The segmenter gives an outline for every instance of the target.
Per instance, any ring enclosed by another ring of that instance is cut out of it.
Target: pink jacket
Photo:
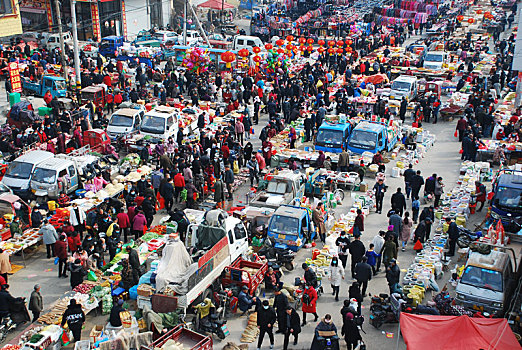
[[[143,231],[143,228],[146,226],[147,222],[147,221],[143,213],[140,213],[136,215],[133,220],[132,229],[138,231]]]
[[[93,183],[96,189],[96,192],[100,190],[104,187],[104,185],[108,184],[108,182],[104,179],[101,177],[96,177],[93,179]]]

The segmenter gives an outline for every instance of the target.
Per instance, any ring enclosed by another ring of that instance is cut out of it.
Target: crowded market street
[[[10,66],[0,91],[1,148],[5,175],[0,188],[0,283],[0,318],[22,317],[15,329],[4,332],[0,322],[0,349],[135,349],[312,349],[450,349],[457,341],[449,321],[484,319],[484,337],[462,330],[462,348],[514,349],[520,347],[521,283],[521,109],[516,107],[516,36],[520,10],[516,3],[407,1],[338,3],[339,9],[309,6],[298,18],[290,10],[292,1],[257,8],[252,23],[233,10],[222,12],[238,30],[224,50],[209,47],[229,35],[206,24],[206,5],[195,5],[186,38],[178,17],[177,28],[186,45],[162,45],[140,51],[139,41],[154,41],[156,36],[142,35],[115,48],[116,54],[88,56],[81,49],[81,95],[61,78],[59,47],[50,55],[36,44],[31,56],[4,43],[0,56]],[[192,31],[199,37],[201,21],[206,33],[194,44],[187,44]],[[43,88],[46,77],[52,90],[28,93],[35,83]],[[12,63],[16,61],[20,93],[15,91]],[[73,50],[67,46],[66,61],[74,72]],[[16,168],[28,163],[27,186],[19,184],[26,174]],[[317,23],[330,19],[337,26],[333,29]],[[276,258],[268,257],[270,244],[275,245]],[[117,124],[124,116],[132,118],[131,124]],[[478,265],[483,275],[468,277]],[[235,8],[226,2],[213,10]],[[491,274],[501,275],[499,288]],[[429,57],[442,57],[429,67]],[[260,42],[247,48],[246,39]],[[8,304],[23,305],[16,312]],[[30,110],[30,123],[23,119]]]

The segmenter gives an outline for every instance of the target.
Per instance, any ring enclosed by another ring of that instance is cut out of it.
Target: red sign
[[[46,5],[46,11],[48,20],[48,24],[50,28],[53,24],[53,22],[51,6],[50,0],[46,0],[45,7]]]
[[[126,17],[125,2],[126,1],[122,0],[121,5],[122,16],[123,28],[123,36],[126,41],[127,35],[127,26]]]
[[[18,64],[17,62],[13,62],[9,63],[9,72],[12,90],[12,92],[16,92],[21,93],[22,91],[22,86],[21,81]]]
[[[92,27],[93,25],[93,36],[96,37],[96,41],[100,42],[101,40],[101,30],[99,14],[98,9],[98,4],[96,3],[91,3]]]
[[[228,245],[228,240],[226,236],[225,236],[217,243],[206,253],[198,260],[198,267],[200,268],[210,261],[210,260],[216,256],[218,252],[219,252],[225,247]]]

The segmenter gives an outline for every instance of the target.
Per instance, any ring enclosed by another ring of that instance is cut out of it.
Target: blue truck
[[[512,238],[522,239],[522,170],[512,169],[507,168],[499,171],[492,185],[491,212],[491,218],[496,221],[500,219],[506,232],[511,233],[515,233]]]
[[[370,121],[362,121],[354,128],[348,142],[348,150],[359,155],[365,152],[377,153],[377,151],[391,151],[398,141],[400,134],[398,129],[393,126],[387,126],[384,122]]]
[[[25,93],[34,95],[42,97],[49,91],[53,97],[65,97],[67,92],[67,85],[65,79],[61,77],[48,75],[44,75],[40,81],[33,82],[29,79],[25,78],[23,80],[22,86]]]
[[[284,205],[277,208],[273,215],[271,217],[268,225],[267,234],[270,237],[274,238],[277,248],[291,249],[293,251],[297,251],[306,244],[307,239],[313,240],[316,233],[313,226],[311,211],[307,208],[288,205]]]
[[[124,40],[125,39],[121,36],[109,36],[102,38],[101,43],[99,48],[99,52],[102,56],[107,57],[115,57],[116,55],[116,51],[117,51],[119,47],[123,46]]]
[[[335,153],[340,153],[344,150],[347,150],[348,142],[352,126],[350,123],[339,124],[335,124],[327,122],[323,122],[321,126],[319,127],[315,143],[315,151],[321,151]]]

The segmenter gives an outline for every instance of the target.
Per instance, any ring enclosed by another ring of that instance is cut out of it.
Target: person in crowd
[[[345,275],[344,268],[339,267],[339,262],[337,257],[333,257],[330,265],[328,270],[329,272],[329,278],[332,288],[333,292],[332,293],[335,297],[335,301],[339,301],[339,296],[340,286],[343,279],[344,281]]]
[[[396,259],[391,259],[389,265],[386,270],[386,279],[389,287],[390,293],[390,294],[394,293],[397,289],[398,284],[400,280],[400,270],[397,264]]]
[[[61,234],[60,238],[54,245],[54,250],[57,258],[59,259],[58,264],[58,277],[60,278],[62,277],[67,278],[67,270],[68,248],[67,237],[65,234]]]
[[[394,241],[394,239],[392,235],[387,236],[387,237],[382,249],[383,263],[386,269],[387,269],[390,263],[390,261],[397,258],[397,246]]]
[[[278,285],[275,289],[274,296],[274,302],[273,306],[276,312],[277,316],[278,330],[276,333],[285,334],[287,325],[286,320],[286,313],[289,303],[287,296],[282,292],[282,286]]]
[[[288,306],[286,310],[286,314],[283,321],[285,324],[285,333],[283,346],[283,350],[287,350],[289,342],[290,336],[293,335],[294,339],[293,346],[297,345],[298,341],[298,336],[301,331],[300,318],[298,313],[292,306]]]
[[[83,283],[84,278],[87,274],[87,270],[82,266],[82,261],[77,258],[73,261],[68,262],[68,269],[70,272],[70,280],[71,288],[73,289],[77,286]]]
[[[455,252],[456,244],[459,234],[459,230],[457,225],[454,221],[453,222],[449,216],[445,220],[448,225],[448,229],[447,232],[449,240],[449,250],[447,254],[446,255],[452,257],[450,256],[454,256]]]
[[[306,314],[309,313],[313,314],[315,318],[314,321],[315,323],[318,319],[317,311],[316,309],[316,305],[318,297],[317,292],[312,283],[313,282],[306,282],[305,287],[302,298],[302,306],[303,318],[301,326],[306,326]]]
[[[338,256],[341,261],[344,270],[346,267],[348,255],[348,250],[350,243],[350,239],[346,233],[347,232],[343,230],[340,234],[335,243],[338,248]]]
[[[375,184],[373,188],[375,194],[376,206],[376,213],[382,214],[382,205],[384,197],[387,187],[384,183],[384,180],[380,177]]]
[[[260,331],[258,340],[257,345],[257,350],[261,348],[265,334],[268,334],[270,341],[270,349],[274,349],[274,337],[273,328],[276,321],[277,320],[276,313],[273,308],[269,306],[268,300],[264,300],[261,307],[257,310],[257,324]]]
[[[82,327],[85,321],[85,315],[82,309],[81,304],[78,304],[75,299],[70,299],[69,305],[67,309],[64,313],[62,317],[61,326],[62,328],[67,324],[73,335],[75,343],[81,341],[81,333]]]
[[[354,235],[354,239],[350,244],[349,248],[349,252],[351,256],[351,274],[353,279],[355,279],[355,268],[358,263],[361,262],[366,250],[364,245],[361,241],[360,239],[360,235]]]
[[[396,189],[396,193],[393,194],[391,198],[391,206],[394,211],[400,216],[402,216],[404,211],[405,209],[406,211],[406,199],[403,193],[402,192],[400,187]]]
[[[326,344],[323,340],[326,336],[334,339],[332,343],[332,350],[339,350],[339,344],[337,340],[336,342],[337,336],[337,329],[334,323],[330,314],[326,314],[324,318],[319,323],[316,327],[314,332],[314,336],[310,350],[321,350],[325,349]]]
[[[111,327],[117,328],[122,326],[122,324],[120,314],[122,312],[126,310],[123,307],[124,302],[123,299],[119,299],[115,302],[113,302],[113,305],[110,312],[109,321]]]
[[[343,326],[340,334],[344,337],[348,350],[355,350],[359,343],[362,339],[358,326],[354,323],[354,315],[349,311],[343,319]]]
[[[39,284],[35,284],[30,296],[28,309],[32,312],[33,316],[33,318],[32,323],[36,322],[38,319],[43,309],[43,300],[42,296],[40,292],[41,288]]]
[[[9,254],[1,248],[0,249],[0,275],[3,279],[4,281],[3,285],[4,284],[8,283],[8,273],[10,273],[12,268],[11,266]]]
[[[373,272],[370,265],[367,263],[368,259],[366,256],[363,256],[361,261],[355,266],[355,278],[359,284],[362,288],[361,292],[363,299],[366,295],[366,292],[369,280],[371,280]]]
[[[239,310],[241,310],[243,314],[247,313],[250,309],[251,307],[255,305],[257,301],[257,297],[252,297],[250,294],[246,285],[244,285],[241,289],[240,293],[238,295],[238,306]]]
[[[402,225],[400,233],[400,238],[402,242],[402,250],[404,253],[406,245],[410,237],[413,224],[413,223],[409,216],[409,212],[405,212],[404,217],[402,221]]]
[[[476,202],[479,203],[480,201],[480,207],[476,210],[480,212],[483,208],[486,200],[486,188],[484,184],[483,184],[479,181],[475,181],[475,190]]]
[[[326,228],[324,220],[323,206],[323,202],[319,202],[316,207],[313,211],[312,216],[313,221],[318,231],[318,233],[322,243],[324,244],[326,239]]]
[[[50,258],[55,256],[54,245],[58,239],[58,236],[56,230],[53,226],[53,225],[48,222],[46,218],[45,220],[44,218],[43,225],[40,229],[39,232],[42,236],[43,243],[46,245],[47,253],[47,258],[50,259]]]
[[[361,209],[357,209],[356,213],[357,213],[355,220],[354,219],[353,232],[354,236],[357,235],[361,236],[364,231],[364,216]]]

